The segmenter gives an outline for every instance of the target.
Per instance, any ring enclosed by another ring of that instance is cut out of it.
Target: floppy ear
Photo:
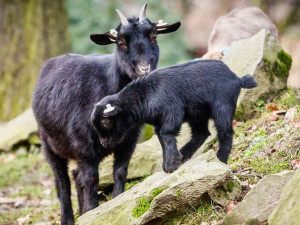
[[[116,42],[116,38],[115,36],[110,33],[112,32],[105,32],[107,33],[99,34],[92,34],[90,35],[90,39],[95,43],[99,45],[106,45],[111,44]]]
[[[181,22],[179,21],[177,22],[169,25],[167,24],[162,24],[158,23],[156,24],[157,30],[157,34],[163,34],[170,33],[175,31],[181,26]]]

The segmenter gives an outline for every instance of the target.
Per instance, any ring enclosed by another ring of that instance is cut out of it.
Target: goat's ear
[[[90,39],[95,43],[99,45],[106,45],[111,44],[116,42],[116,38],[115,36],[110,33],[112,32],[105,32],[107,33],[99,34],[92,34],[90,35]]]
[[[178,22],[171,24],[170,25],[162,23],[158,23],[156,24],[157,30],[157,34],[163,34],[170,33],[175,31],[181,26],[181,22],[179,20]]]

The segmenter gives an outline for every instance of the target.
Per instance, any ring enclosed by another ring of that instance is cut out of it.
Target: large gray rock
[[[269,175],[265,176],[245,197],[242,202],[227,215],[218,225],[238,225],[249,224],[258,225],[266,222],[274,209],[278,203],[281,193],[286,184],[288,183],[294,174],[294,171],[284,171],[277,174]],[[289,224],[287,223],[280,223],[283,224]]]
[[[162,171],[162,149],[158,139],[155,134],[151,139],[140,144],[138,144],[130,162],[127,179],[130,180],[139,178],[153,174],[155,172]],[[100,167],[99,171],[100,177],[100,188],[101,190],[113,185],[113,178],[112,174],[113,162],[113,156],[109,156],[100,163]],[[177,138],[177,144],[179,149],[190,140],[190,129],[187,124],[183,124],[181,129],[180,134]],[[215,131],[211,123],[210,130],[212,134],[200,148],[195,155],[198,155],[204,152],[208,147],[211,142],[215,136]]]
[[[2,126],[0,126],[0,150],[4,150],[6,151],[10,150],[15,146],[23,142],[25,142],[31,144],[36,144],[40,143],[36,135],[37,133],[37,124],[33,114],[32,109],[28,109],[17,117]]]
[[[290,181],[283,190],[278,204],[272,213],[268,221],[268,225],[284,225],[282,224],[296,225],[300,224],[300,200],[299,202],[300,196],[300,170],[298,169],[295,173],[295,174]]]
[[[214,152],[211,149],[210,151],[191,160],[182,165],[178,170],[170,174],[162,172],[158,172],[149,177],[126,192],[90,211],[80,217],[77,222],[78,225],[101,224],[117,225],[122,224],[130,225],[131,224],[163,224],[165,220],[175,213],[182,213],[190,209],[199,205],[204,194],[215,188],[220,186],[225,183],[232,180],[232,174],[229,167],[217,160]]]
[[[250,109],[252,104],[261,97],[264,97],[285,88],[292,60],[290,56],[284,51],[275,37],[271,35],[269,31],[262,30],[251,38],[233,42],[222,59],[223,62],[228,65],[229,68],[240,77],[249,74],[253,75],[258,84],[258,87],[250,90],[242,89],[238,102],[237,113],[236,115],[242,119],[246,118],[251,111]]]

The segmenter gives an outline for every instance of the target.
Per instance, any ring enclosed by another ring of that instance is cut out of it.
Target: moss
[[[138,218],[139,217],[143,215],[150,207],[150,205],[154,198],[165,190],[165,188],[158,188],[154,190],[153,189],[152,195],[148,198],[141,198],[138,203],[136,207],[133,209],[132,214],[133,216]]]
[[[225,186],[226,190],[229,190],[227,191],[232,192],[234,188],[234,184],[235,185],[233,181],[226,183]]]
[[[181,190],[179,189],[177,190],[176,191],[176,196],[180,197],[181,195]]]
[[[67,27],[68,21],[64,6],[64,1],[28,0],[26,1],[16,1],[14,5],[5,1],[0,7],[4,13],[5,20],[0,20],[0,26],[5,34],[5,38],[0,36],[2,47],[0,53],[0,78],[1,82],[0,87],[0,120],[7,120],[13,118],[26,109],[30,107],[31,102],[32,92],[35,86],[40,69],[47,58],[59,55],[69,50],[68,35],[68,31]]]
[[[277,53],[277,58],[275,62],[271,64],[271,63],[269,59],[265,57],[264,60],[265,64],[265,68],[269,73],[269,78],[270,82],[274,82],[274,78],[275,76],[281,78],[287,78],[288,77],[290,68],[291,68],[292,60],[291,56],[286,53],[286,52],[282,50]]]

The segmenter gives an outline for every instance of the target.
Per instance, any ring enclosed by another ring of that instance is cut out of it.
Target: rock
[[[268,221],[268,225],[280,225],[285,224],[294,225],[298,225],[300,220],[300,204],[299,200],[300,196],[300,171],[299,169],[295,171],[295,175],[291,178],[290,182],[287,184],[283,190],[279,200],[278,204],[272,213]]]
[[[267,221],[271,213],[278,203],[281,193],[285,185],[289,182],[293,175],[295,171],[284,171],[277,174],[269,175],[265,176],[245,197],[242,202],[227,215],[218,225],[231,225],[254,224],[259,224],[263,223]]]
[[[155,172],[162,171],[162,149],[158,139],[156,135],[152,135],[154,136],[149,140],[137,145],[135,152],[134,152],[128,169],[128,173],[127,180],[131,180],[139,178],[153,174]],[[103,190],[113,185],[113,178],[112,174],[113,162],[113,155],[103,160],[100,164],[99,175],[100,173],[100,190]],[[177,144],[179,149],[190,140],[190,129],[187,124],[183,124],[181,129],[180,134],[177,138]],[[195,155],[196,156],[202,153],[207,149],[213,139],[216,137],[214,128],[212,126],[212,122],[210,125],[210,131],[212,134],[200,148]]]
[[[37,124],[33,114],[32,109],[28,109],[17,117],[10,121],[6,124],[0,127],[0,150],[8,151],[9,150],[13,149],[13,147],[23,142],[26,142],[32,144],[39,144],[40,142],[36,134],[37,134]]]
[[[228,65],[230,69],[240,77],[249,74],[253,75],[259,86],[251,90],[246,89],[242,89],[238,102],[236,117],[240,120],[246,119],[251,111],[251,105],[261,97],[264,97],[272,93],[277,92],[282,89],[286,88],[287,80],[292,61],[291,57],[284,51],[276,39],[266,30],[262,30],[251,38],[233,42],[222,59],[223,62]]]
[[[162,172],[157,172],[147,178],[142,182],[134,186],[134,187],[113,199],[88,212],[80,217],[77,222],[78,225],[101,224],[161,224],[169,217],[175,213],[183,213],[191,209],[191,207],[198,207],[201,203],[201,198],[211,190],[221,186],[227,182],[231,181],[233,177],[229,167],[218,160],[212,150],[188,161],[184,164],[176,171],[170,174]]]

